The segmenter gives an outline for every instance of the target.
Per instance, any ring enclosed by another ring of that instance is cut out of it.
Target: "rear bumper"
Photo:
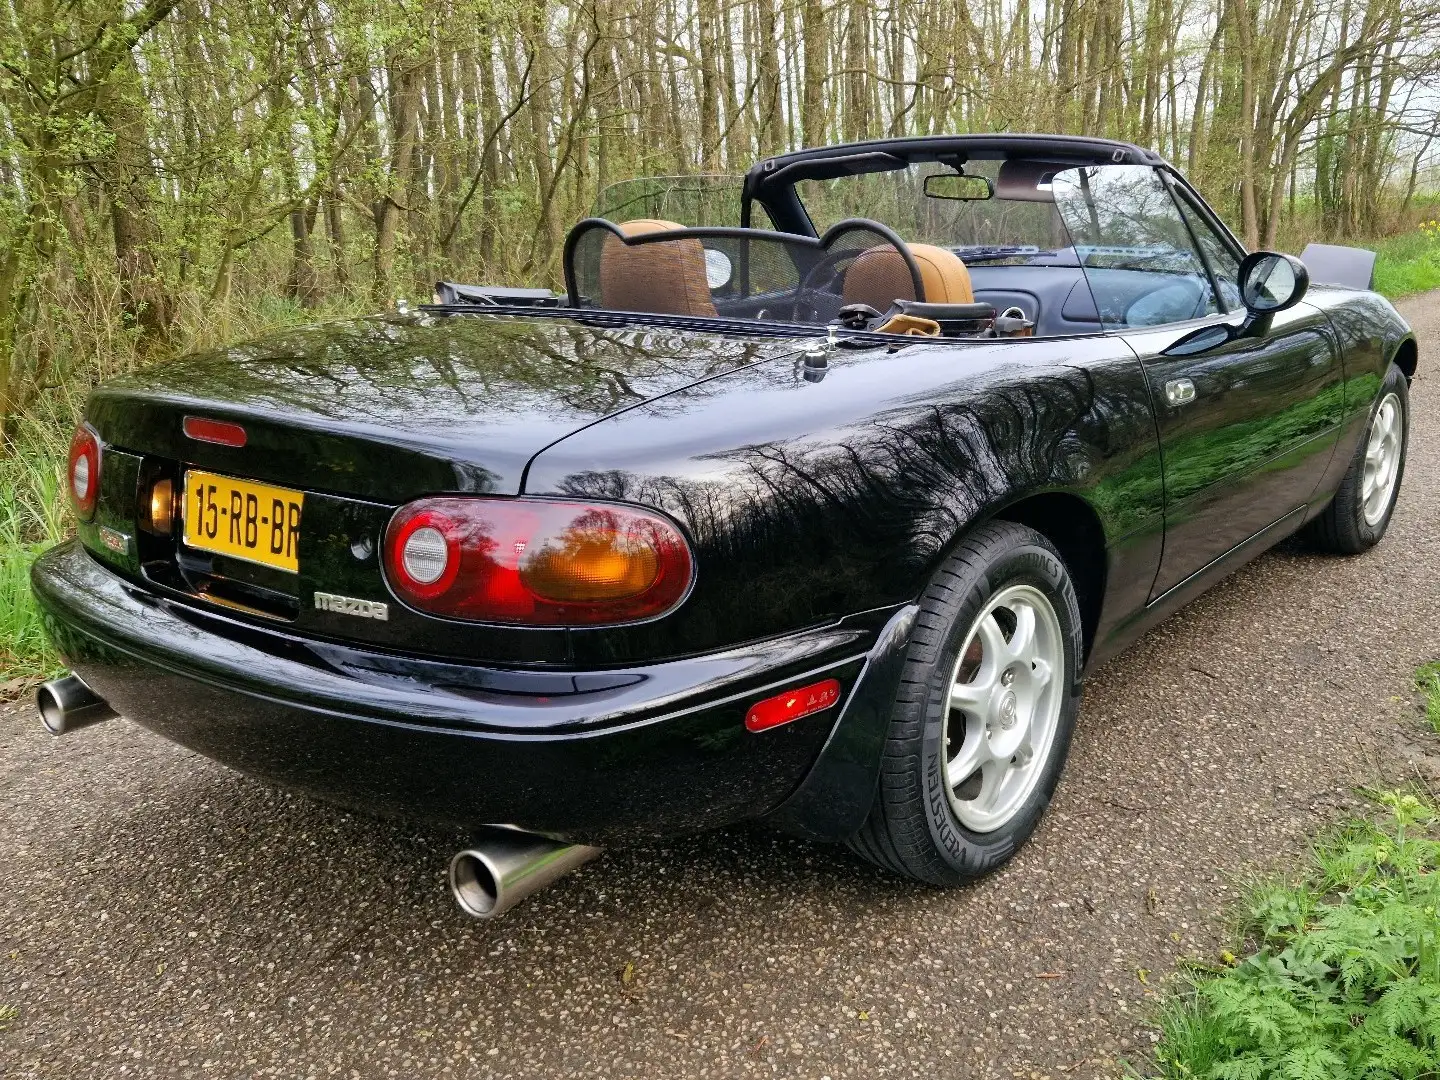
[[[121,715],[232,768],[358,810],[468,825],[502,822],[571,839],[604,842],[707,828],[768,815],[803,785],[814,789],[814,768],[838,727],[835,708],[757,735],[744,730],[744,714],[753,701],[814,679],[839,678],[848,711],[867,661],[893,612],[875,612],[838,624],[707,656],[603,672],[526,672],[384,654],[297,637],[157,596],[106,569],[73,542],[49,552],[36,562],[31,578],[49,633],[73,669]],[[807,816],[824,822],[828,812],[822,804]]]

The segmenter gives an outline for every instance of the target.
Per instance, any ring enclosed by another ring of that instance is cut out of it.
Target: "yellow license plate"
[[[298,571],[299,530],[304,496],[301,492],[191,469],[186,475],[182,514],[185,543],[191,547],[294,573]]]

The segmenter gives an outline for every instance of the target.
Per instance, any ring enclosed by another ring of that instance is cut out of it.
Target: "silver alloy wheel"
[[[1064,640],[1058,617],[1044,593],[1030,585],[1013,585],[992,596],[968,632],[952,676],[944,758],[944,781],[952,809],[962,825],[976,833],[991,832],[1007,823],[1031,795],[1044,767],[1056,729],[1063,699]]]
[[[1389,505],[1399,470],[1403,432],[1402,412],[1398,395],[1392,392],[1382,399],[1371,427],[1365,453],[1362,486],[1362,502],[1364,518],[1367,524],[1373,527],[1381,521]]]

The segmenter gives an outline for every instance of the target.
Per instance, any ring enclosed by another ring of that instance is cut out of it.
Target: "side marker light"
[[[834,706],[839,702],[841,691],[840,682],[832,678],[794,689],[761,701],[752,706],[746,715],[745,726],[750,732],[759,732],[785,724]]]

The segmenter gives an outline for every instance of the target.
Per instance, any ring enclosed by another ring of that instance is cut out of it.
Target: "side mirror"
[[[1285,254],[1261,251],[1248,254],[1240,264],[1238,276],[1242,300],[1251,316],[1258,319],[1292,307],[1305,296],[1309,283],[1309,272],[1300,260]]]
[[[1202,327],[1184,336],[1162,351],[1165,356],[1197,355],[1223,346],[1237,339],[1262,336],[1269,331],[1273,314],[1292,307],[1305,296],[1309,283],[1308,270],[1300,260],[1285,254],[1264,251],[1248,254],[1239,266],[1238,282],[1247,315],[1242,325],[1220,323]]]

